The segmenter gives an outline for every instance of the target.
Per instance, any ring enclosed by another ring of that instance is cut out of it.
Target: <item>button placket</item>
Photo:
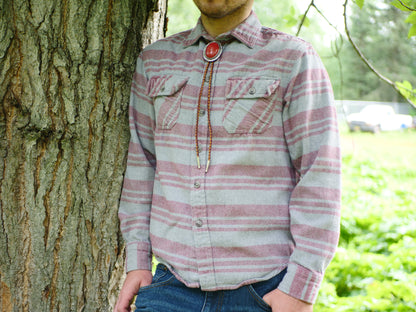
[[[191,170],[192,179],[190,184],[191,192],[191,199],[192,219],[190,220],[192,229],[192,233],[195,245],[195,256],[197,263],[198,271],[204,272],[208,271],[212,271],[212,252],[210,251],[212,246],[211,239],[208,227],[208,217],[205,194],[205,184],[206,178],[204,168],[198,169],[194,166]],[[202,285],[211,285],[215,284],[215,280],[212,274],[201,273],[201,279],[200,281]],[[203,156],[207,156],[205,152]]]
[[[201,166],[195,166],[191,168],[190,199],[192,214],[190,220],[195,249],[195,259],[197,263],[197,270],[201,272],[201,277],[200,281],[201,285],[211,285],[215,284],[215,280],[213,276],[204,272],[212,271],[212,260],[213,256],[211,251],[212,245],[211,238],[208,227],[208,216],[206,200],[206,175],[205,170],[208,157],[209,145],[209,122],[208,117],[209,113],[208,108],[208,97],[209,75],[207,74],[205,78],[208,80],[201,79],[200,101],[194,116],[199,119],[195,123],[195,134],[197,153],[193,154],[192,161],[198,162],[200,159]]]

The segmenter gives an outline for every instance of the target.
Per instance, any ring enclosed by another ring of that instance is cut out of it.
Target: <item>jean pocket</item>
[[[248,285],[247,287],[250,294],[255,301],[259,308],[260,308],[264,311],[268,311],[268,312],[272,311],[270,306],[264,301],[262,296],[256,291],[252,285]]]
[[[276,106],[277,89],[280,81],[276,80],[259,78],[231,78],[227,80],[226,89],[226,103],[223,115],[223,125],[229,134],[258,134],[262,133],[271,126],[274,113]]]
[[[168,284],[174,277],[174,276],[165,265],[161,264],[158,264],[154,275],[151,284],[147,286],[141,287],[139,291],[140,292],[156,287],[162,286]]]
[[[260,282],[255,283],[247,286],[251,295],[256,301],[260,307],[266,311],[271,311],[271,309],[269,305],[263,300],[263,297],[270,292],[278,288],[279,285],[283,279],[287,272],[286,268],[272,278],[268,280]]]

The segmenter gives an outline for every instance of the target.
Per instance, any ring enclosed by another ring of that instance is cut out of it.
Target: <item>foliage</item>
[[[396,82],[396,85],[402,95],[406,98],[407,98],[414,103],[416,103],[416,89],[413,89],[412,84],[408,81],[406,80],[402,82]]]
[[[369,58],[362,53],[360,46],[366,46],[363,44],[357,45],[354,39],[350,35],[349,30],[346,25],[346,31],[348,38],[356,52],[357,52],[361,59],[371,71],[383,81],[388,84],[408,101],[412,105],[416,108],[416,90],[413,90],[411,82],[407,80],[400,82],[398,81],[394,82],[382,74],[378,68],[375,68]],[[416,35],[416,0],[394,0],[388,8],[396,7],[403,11],[411,13],[404,22],[412,24],[412,25],[408,33],[408,39]],[[379,33],[383,35],[383,39],[392,37],[385,31],[388,30],[390,25],[396,24],[400,26],[401,18],[395,18],[391,15],[398,13],[393,11],[389,10],[390,12],[387,17],[389,18],[388,23],[382,23],[378,29],[380,29]],[[403,49],[403,41],[399,41],[400,45],[394,44],[389,41],[387,41],[394,50],[400,52],[400,55],[395,53],[390,60],[402,60],[401,56],[406,49]],[[371,1],[367,0],[366,2],[379,9],[379,4],[384,2],[382,1]],[[355,0],[356,3],[362,10],[364,6],[364,0],[359,1]],[[383,18],[379,18],[384,14],[372,15],[378,17],[374,20],[378,22]],[[353,24],[355,26],[366,20],[361,18]],[[374,44],[376,42],[369,42],[374,46],[380,47]],[[409,55],[414,55],[414,51]],[[394,28],[398,29],[400,28],[396,27]],[[385,52],[384,48],[382,51]]]
[[[280,30],[284,32],[293,32],[298,22],[301,17],[297,8],[295,4],[289,5],[283,1],[267,0],[263,0],[259,1],[254,1],[254,10],[263,24],[269,27]]]
[[[409,17],[404,21],[411,24],[413,24],[412,25],[409,31],[408,36],[409,38],[413,36],[416,36],[416,12],[414,12],[409,15]]]
[[[386,88],[385,79],[379,81],[374,74],[350,45],[345,45],[340,54],[343,69],[342,86],[337,85],[336,76],[341,71],[330,63],[328,70],[333,80],[337,98],[344,98],[356,100],[388,101],[399,102],[405,101],[396,90],[400,90],[401,95],[411,100],[409,93],[412,89],[407,90],[400,88],[393,81],[407,80],[410,85],[416,83],[416,60],[414,56],[416,52],[416,42],[413,38],[409,40],[403,36],[408,27],[404,21],[403,13],[390,4],[390,0],[366,0],[364,5],[361,9],[355,5],[351,7],[348,20],[348,26],[351,36],[363,55],[377,72],[388,78],[391,88]]]
[[[167,28],[167,35],[171,35],[175,33],[189,29],[195,26],[197,20],[199,16],[199,12],[192,0],[168,0],[168,8],[167,15],[168,19]]]
[[[403,11],[407,12],[411,12],[407,19],[404,21],[407,23],[413,24],[412,25],[408,33],[408,34],[409,39],[411,37],[416,36],[416,1],[414,0],[393,0],[391,4]]]
[[[408,37],[410,38],[414,36],[416,36],[416,1],[414,0],[393,0],[390,4],[401,10],[407,12],[411,12],[407,19],[404,21],[407,23],[413,24],[412,25],[408,33]],[[365,0],[354,0],[355,3],[362,9],[364,5]]]
[[[399,133],[382,133],[376,136],[364,133],[344,134],[343,139],[343,214],[339,249],[327,272],[315,310],[321,312],[342,311],[416,311],[416,230],[416,212],[412,208],[416,199],[414,192],[414,183],[416,176],[416,169],[411,165],[416,155],[416,131]]]
[[[361,9],[364,5],[364,0],[354,0],[354,1]]]

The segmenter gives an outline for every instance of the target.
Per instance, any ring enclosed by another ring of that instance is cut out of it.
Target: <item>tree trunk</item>
[[[143,46],[163,35],[167,0],[0,0],[0,148],[0,311],[110,311],[116,295],[123,268],[123,250],[117,214],[129,138],[127,112],[131,80],[136,58]]]

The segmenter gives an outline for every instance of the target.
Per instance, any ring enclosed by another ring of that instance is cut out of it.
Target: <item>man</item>
[[[201,18],[194,29],[161,40],[146,48],[139,57],[133,82],[130,109],[131,142],[119,216],[126,245],[126,266],[127,274],[115,311],[129,311],[129,305],[137,293],[137,311],[251,311],[296,312],[311,311],[325,270],[333,256],[338,242],[340,207],[340,156],[336,116],[330,83],[320,60],[310,45],[297,38],[261,26],[252,10],[253,0],[193,0],[201,12]],[[152,254],[160,262],[152,282],[151,266]]]

